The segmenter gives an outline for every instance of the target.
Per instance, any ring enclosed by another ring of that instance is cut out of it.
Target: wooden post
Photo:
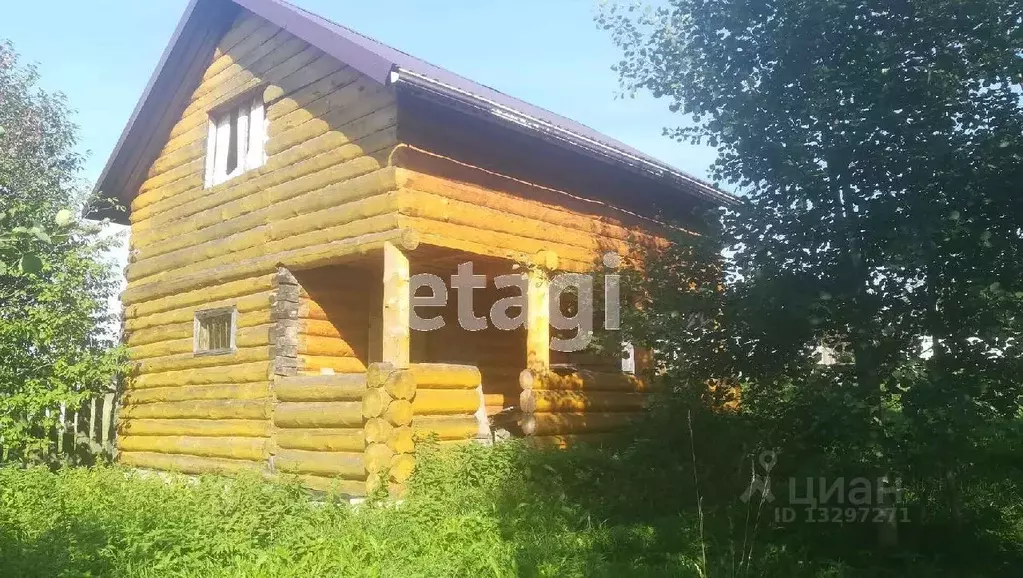
[[[531,269],[527,275],[527,310],[526,314],[527,332],[526,340],[527,350],[527,367],[535,372],[542,374],[546,372],[550,364],[550,283],[545,272],[541,270]]]
[[[400,248],[389,242],[384,245],[382,330],[382,362],[391,363],[395,368],[408,368],[410,364],[410,278],[409,261]]]

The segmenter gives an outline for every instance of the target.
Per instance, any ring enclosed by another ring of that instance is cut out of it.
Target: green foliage
[[[447,449],[423,445],[419,466],[403,502],[367,502],[353,507],[329,495],[314,501],[295,484],[273,484],[253,475],[232,479],[144,475],[116,467],[72,468],[59,470],[0,468],[0,565],[6,574],[20,576],[418,576],[423,577],[776,576],[780,578],[878,576],[1009,576],[1021,561],[1023,469],[999,467],[966,493],[966,502],[976,507],[998,497],[1015,496],[1016,508],[976,508],[969,540],[947,530],[940,519],[924,521],[918,513],[928,505],[912,497],[913,523],[903,529],[908,551],[891,558],[871,554],[863,524],[776,524],[769,505],[738,500],[749,479],[741,441],[750,431],[735,415],[694,413],[692,426],[698,460],[692,461],[689,430],[664,427],[678,421],[679,406],[663,405],[640,430],[628,433],[617,448],[540,451],[515,443]],[[998,447],[1009,455],[1020,450],[1018,429],[1014,446],[998,441]],[[702,500],[704,535],[697,507],[694,465]]]
[[[103,256],[114,244],[113,239],[101,235],[100,225],[79,219],[74,212],[82,210],[85,198],[79,176],[83,158],[74,151],[76,130],[62,96],[44,93],[36,88],[37,75],[33,67],[21,67],[11,44],[0,44],[0,360],[0,443],[3,453],[0,460],[46,459],[52,452],[52,433],[62,403],[72,411],[96,391],[112,388],[121,353],[113,344],[114,326],[106,308],[117,287],[113,266]]]
[[[666,131],[672,136],[719,147],[713,178],[738,186],[743,202],[723,215],[721,233],[695,249],[682,247],[663,257],[640,288],[652,298],[637,323],[648,344],[667,346],[661,361],[678,384],[698,394],[709,379],[728,376],[742,383],[745,409],[771,436],[764,438],[805,463],[855,466],[866,472],[944,481],[949,509],[958,514],[958,484],[968,472],[988,424],[1019,415],[1023,390],[1020,375],[1023,309],[1023,197],[1016,193],[1023,176],[1023,108],[1018,83],[1023,74],[1023,5],[1018,0],[822,1],[670,0],[657,10],[611,5],[598,18],[624,52],[617,67],[627,90],[648,90],[691,119],[689,125]],[[713,258],[714,244],[728,248],[717,282],[690,258]],[[819,347],[849,346],[845,362],[825,367],[818,365]],[[921,339],[933,343],[929,356],[921,356]]]

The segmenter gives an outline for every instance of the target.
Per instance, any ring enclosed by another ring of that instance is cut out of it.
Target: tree
[[[744,202],[723,216],[722,242],[729,247],[729,283],[723,293],[703,292],[716,316],[697,322],[683,312],[682,321],[660,328],[685,350],[684,358],[710,360],[696,367],[745,380],[744,403],[785,413],[812,396],[812,409],[803,421],[835,435],[821,443],[790,429],[787,434],[821,450],[837,451],[881,475],[942,472],[951,487],[981,424],[1020,411],[1020,316],[1022,309],[1023,198],[1015,192],[1023,178],[1023,111],[1018,84],[1023,77],[1023,2],[1016,0],[671,0],[659,10],[609,5],[597,18],[624,53],[616,67],[628,91],[647,90],[670,101],[670,109],[690,116],[690,125],[665,130],[672,137],[718,147],[713,178],[739,187]],[[849,344],[850,363],[821,368],[814,359],[820,345]],[[933,339],[933,355],[921,358],[922,338]]]
[[[80,175],[83,157],[74,151],[77,129],[62,95],[45,93],[37,88],[38,74],[32,66],[21,66],[11,43],[0,43],[0,361],[0,441],[4,459],[20,460],[45,458],[52,453],[53,433],[63,404],[71,412],[95,392],[112,387],[121,354],[115,345],[108,303],[117,287],[113,266],[102,257],[114,241],[101,235],[100,226],[80,219],[86,198]]]

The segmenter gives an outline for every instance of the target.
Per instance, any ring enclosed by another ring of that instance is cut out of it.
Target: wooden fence
[[[86,453],[98,456],[113,456],[115,451],[117,395],[112,392],[104,394],[100,394],[83,403],[80,408],[72,409],[63,404],[60,408],[60,417],[56,433],[58,454],[71,455]]]

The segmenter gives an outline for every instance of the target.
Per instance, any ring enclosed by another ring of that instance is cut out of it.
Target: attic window
[[[205,186],[210,187],[224,182],[247,171],[260,167],[265,161],[264,145],[266,136],[266,125],[262,95],[245,99],[231,106],[212,114],[210,118],[207,146]]]
[[[237,310],[232,307],[200,311],[196,312],[194,324],[194,354],[213,354],[233,352],[236,348],[235,334]]]

